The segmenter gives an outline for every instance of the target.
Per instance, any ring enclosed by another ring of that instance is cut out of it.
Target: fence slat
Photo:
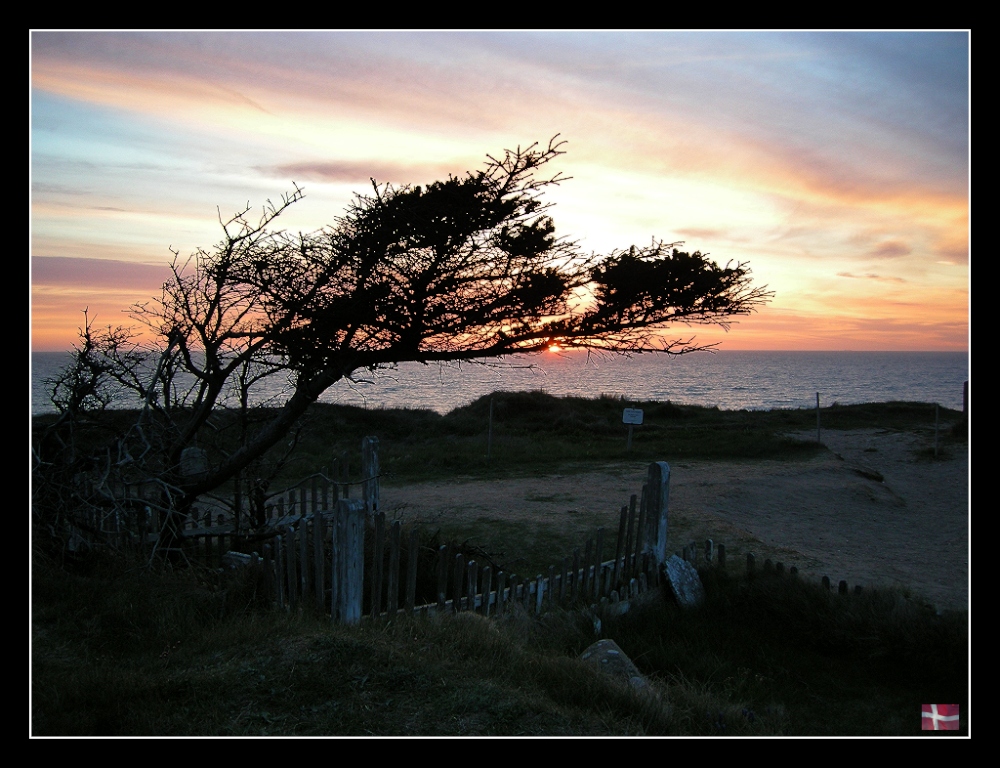
[[[602,527],[597,530],[597,536],[595,548],[592,599],[597,600],[601,597],[601,565],[603,561],[604,533],[604,528]]]
[[[387,610],[391,617],[396,614],[398,607],[401,527],[401,521],[395,520],[391,528],[390,540],[389,571],[387,581]]]
[[[419,550],[418,527],[412,526],[410,531],[408,551],[406,588],[405,593],[405,602],[404,606],[406,613],[412,614],[415,607],[415,600],[416,584]]]
[[[345,499],[337,501],[332,534],[332,547],[331,618],[332,622],[353,624],[360,621],[363,609],[365,510],[364,504],[354,500]]]
[[[492,570],[491,566],[487,564],[483,569],[482,588],[482,614],[487,617],[490,615],[490,610],[492,582]]]
[[[318,610],[324,611],[326,606],[325,595],[326,580],[324,571],[325,567],[324,547],[327,540],[324,521],[322,514],[315,514],[313,520],[313,580],[315,595],[315,603]]]
[[[290,525],[286,527],[286,535],[285,558],[287,571],[286,573],[288,585],[287,593],[289,606],[293,609],[296,607],[298,598],[297,589],[297,564],[296,560],[297,548],[296,536],[293,527]]]
[[[371,615],[376,618],[381,611],[384,552],[384,514],[376,514],[374,518],[374,540],[371,588]]]
[[[452,589],[453,609],[456,613],[461,610],[464,570],[464,557],[461,553],[457,553],[454,558],[453,585]]]
[[[642,489],[639,505],[638,516],[636,526],[633,557],[633,564],[631,572],[631,576],[635,577],[641,569],[641,555],[645,543],[644,539],[646,526],[646,521],[648,497],[648,489],[645,484]]]
[[[447,545],[440,545],[437,553],[438,573],[437,598],[438,608],[442,611],[445,607],[447,597],[448,573],[449,558]]]
[[[617,541],[616,540],[615,559],[612,578],[613,589],[617,589],[621,576],[622,558],[625,551],[625,540],[627,536],[628,512],[628,506],[626,505],[621,507]]]
[[[299,523],[299,549],[298,558],[300,566],[300,591],[303,601],[305,600],[310,588],[309,579],[308,534],[308,523],[305,517],[301,517]]]
[[[475,560],[470,560],[467,565],[466,572],[467,577],[466,582],[466,607],[469,612],[475,612],[475,600],[477,592],[477,585],[478,567]]]

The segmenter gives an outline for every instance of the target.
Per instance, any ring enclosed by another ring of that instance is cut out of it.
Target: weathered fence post
[[[363,483],[362,487],[363,499],[366,504],[369,514],[373,514],[379,510],[379,476],[380,470],[378,450],[378,438],[374,436],[366,436],[362,442],[362,473]]]
[[[337,502],[332,534],[332,577],[331,618],[332,622],[352,624],[359,622],[362,614],[363,596],[365,517],[366,508],[362,501],[344,499]]]
[[[665,562],[667,537],[670,469],[666,462],[655,462],[649,465],[647,483],[646,525],[643,552],[651,553],[657,564]]]

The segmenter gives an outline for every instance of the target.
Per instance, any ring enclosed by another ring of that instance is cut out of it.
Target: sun
[[[555,353],[559,353],[562,352],[562,348],[556,343],[552,343],[547,347],[547,351]]]

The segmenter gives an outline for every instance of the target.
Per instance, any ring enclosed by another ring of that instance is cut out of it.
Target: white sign
[[[623,412],[623,416],[622,420],[624,424],[628,424],[641,425],[643,421],[643,413],[642,409],[626,408]]]

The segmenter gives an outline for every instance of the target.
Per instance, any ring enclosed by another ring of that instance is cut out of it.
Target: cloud
[[[862,279],[879,280],[898,283],[905,283],[907,282],[904,278],[889,276],[885,276],[873,273],[861,274],[856,274],[848,272],[838,272],[836,276],[853,279]]]
[[[308,161],[285,164],[261,169],[265,174],[278,177],[307,180],[330,183],[367,184],[372,177],[379,183],[390,182],[397,184],[427,183],[433,180],[447,178],[449,173],[454,173],[454,168],[431,164],[419,165],[396,164],[382,160],[335,160],[333,161]]]
[[[169,275],[165,267],[114,260],[50,256],[33,256],[31,260],[33,286],[108,287],[116,291],[127,290],[138,290],[149,293],[158,289]]]
[[[881,243],[869,251],[868,255],[872,257],[882,259],[899,257],[908,255],[913,251],[910,247],[901,241],[897,240],[887,241]]]

